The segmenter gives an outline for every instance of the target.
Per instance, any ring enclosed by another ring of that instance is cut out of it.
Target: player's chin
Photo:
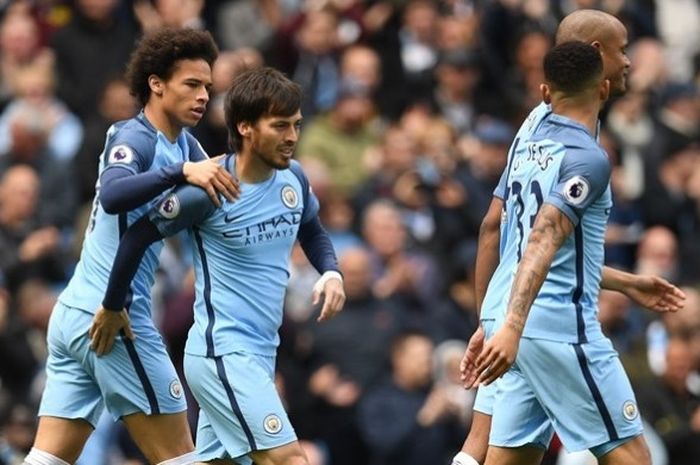
[[[275,168],[281,170],[287,169],[290,167],[291,163],[291,158],[281,157],[275,164]]]

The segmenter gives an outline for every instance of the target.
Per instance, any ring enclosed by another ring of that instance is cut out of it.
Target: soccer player
[[[501,179],[481,227],[476,267],[476,295],[480,314],[481,326],[470,341],[461,369],[470,373],[464,377],[466,387],[470,387],[478,380],[473,371],[474,363],[480,351],[485,338],[491,337],[496,313],[501,309],[503,304],[499,302],[492,306],[482,304],[488,285],[503,286],[502,282],[489,284],[503,251],[502,246],[505,242],[505,234],[501,230],[501,220],[506,194],[507,169]],[[626,75],[630,64],[625,52],[627,41],[627,32],[622,23],[613,16],[601,11],[582,9],[572,13],[561,21],[556,38],[557,43],[577,40],[591,44],[599,50],[603,61],[604,75],[610,80],[611,94],[622,94],[626,89]],[[660,277],[634,275],[604,266],[602,274],[601,287],[622,292],[639,304],[655,311],[675,311],[682,307],[683,292]],[[455,457],[452,465],[475,465],[484,462],[487,448],[496,387],[481,385],[477,393],[472,424],[469,434],[461,450]],[[551,112],[551,106],[544,102],[534,109],[520,128],[510,152],[509,163],[516,144],[529,138]]]
[[[24,465],[63,465],[75,462],[105,407],[117,419],[121,418],[131,435],[150,463],[175,465],[192,463],[193,442],[186,419],[186,405],[178,377],[150,316],[150,290],[162,244],[152,245],[131,289],[127,310],[97,316],[121,324],[131,321],[109,355],[101,357],[91,349],[88,331],[105,291],[120,236],[133,221],[141,216],[161,193],[178,184],[191,183],[205,190],[212,208],[219,202],[217,191],[232,199],[239,193],[232,176],[215,161],[209,160],[196,140],[182,129],[198,124],[208,103],[208,89],[211,84],[211,67],[217,55],[216,47],[209,33],[190,30],[161,30],[145,37],[133,53],[128,69],[128,78],[132,92],[143,103],[143,111],[132,119],[116,123],[108,131],[104,150],[100,158],[100,176],[79,263],[71,280],[60,296],[51,316],[48,332],[47,380],[39,411],[40,420],[33,448],[25,459]]]
[[[595,47],[582,42],[566,42],[553,48],[544,59],[545,83],[542,88],[544,102],[551,102],[552,111],[527,140],[515,147],[507,174],[505,242],[502,257],[485,296],[484,305],[503,304],[507,298],[507,310],[496,317],[497,331],[485,344],[475,363],[480,382],[487,384],[502,375],[496,396],[486,464],[538,463],[555,430],[569,451],[589,449],[602,464],[633,465],[651,464],[633,391],[612,344],[603,334],[596,316],[603,260],[604,232],[612,202],[609,184],[611,167],[607,155],[595,140],[600,108],[609,95],[611,82],[604,77],[601,55]],[[526,326],[529,311],[534,305],[535,309]],[[496,282],[504,283],[503,287],[491,286]]]
[[[179,187],[129,229],[122,239],[103,304],[107,311],[119,312],[126,300],[128,285],[148,244],[187,228],[196,244],[194,263],[196,276],[195,322],[189,332],[184,363],[187,380],[201,408],[197,434],[197,459],[202,462],[271,465],[309,465],[275,388],[274,377],[276,350],[279,343],[278,329],[282,321],[284,296],[289,274],[289,256],[297,237],[308,258],[321,275],[314,288],[314,304],[324,296],[319,322],[330,318],[343,308],[345,296],[335,254],[328,235],[318,220],[318,203],[299,164],[292,159],[301,124],[300,106],[302,94],[299,86],[274,69],[262,68],[243,73],[235,79],[225,98],[225,115],[231,143],[237,153],[227,155],[222,164],[240,180],[241,195],[235,204],[227,202],[218,210],[214,208],[203,190],[189,186]]]

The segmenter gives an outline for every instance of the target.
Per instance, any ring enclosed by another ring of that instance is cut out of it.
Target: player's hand
[[[485,343],[479,356],[476,361],[476,374],[478,377],[478,383],[482,385],[488,385],[505,373],[515,361],[520,341],[521,333],[512,328],[505,323],[494,335],[491,339]]]
[[[218,208],[222,205],[217,193],[220,193],[230,201],[233,202],[240,196],[240,187],[238,181],[222,166],[218,162],[216,158],[195,162],[185,162],[183,166],[183,173],[187,183],[201,187],[206,191],[212,201]]]
[[[343,309],[346,298],[341,275],[336,272],[327,272],[317,281],[313,288],[312,301],[313,305],[318,304],[323,296],[323,305],[317,321],[320,322],[328,320],[332,318]]]
[[[683,291],[663,278],[651,275],[635,275],[635,278],[631,286],[625,287],[622,290],[629,298],[639,305],[656,312],[675,312],[683,308],[685,304],[686,295]]]
[[[483,327],[479,326],[470,339],[464,355],[460,363],[460,370],[461,380],[465,389],[469,389],[473,387],[477,381],[476,362],[477,358],[482,351],[485,338]]]
[[[123,329],[127,338],[131,340],[136,339],[130,326],[129,317],[125,309],[119,312],[107,310],[101,307],[95,315],[92,326],[89,330],[88,334],[91,340],[91,349],[95,351],[99,357],[111,351],[114,341],[119,332]]]

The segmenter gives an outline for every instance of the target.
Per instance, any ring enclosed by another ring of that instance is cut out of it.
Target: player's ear
[[[610,80],[608,79],[604,79],[601,84],[600,89],[600,100],[604,102],[605,101],[609,98],[610,92]]]
[[[148,77],[148,84],[151,92],[159,96],[161,96],[163,92],[163,83],[161,79],[157,75],[153,74]]]
[[[602,45],[600,41],[596,40],[592,42],[591,43],[590,45],[594,47],[600,51],[602,50]]]
[[[250,134],[251,130],[251,126],[249,122],[245,121],[240,121],[242,122],[237,123],[237,129],[239,133],[242,137],[246,137]]]
[[[540,90],[542,98],[542,99],[546,104],[550,104],[551,102],[551,90],[547,84],[546,83],[542,83],[541,85],[540,83]]]

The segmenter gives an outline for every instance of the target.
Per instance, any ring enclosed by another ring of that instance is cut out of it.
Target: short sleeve
[[[165,238],[171,236],[180,231],[202,222],[214,212],[216,208],[205,191],[197,186],[189,185],[183,185],[176,188],[162,199],[149,213],[149,218]]]
[[[508,171],[506,168],[502,173],[502,174],[496,187],[493,192],[493,196],[503,200],[505,200],[506,193],[507,175]]]
[[[611,167],[607,154],[596,146],[581,148],[567,148],[559,170],[558,180],[546,201],[560,209],[576,226],[587,208],[602,196],[610,183]]]

